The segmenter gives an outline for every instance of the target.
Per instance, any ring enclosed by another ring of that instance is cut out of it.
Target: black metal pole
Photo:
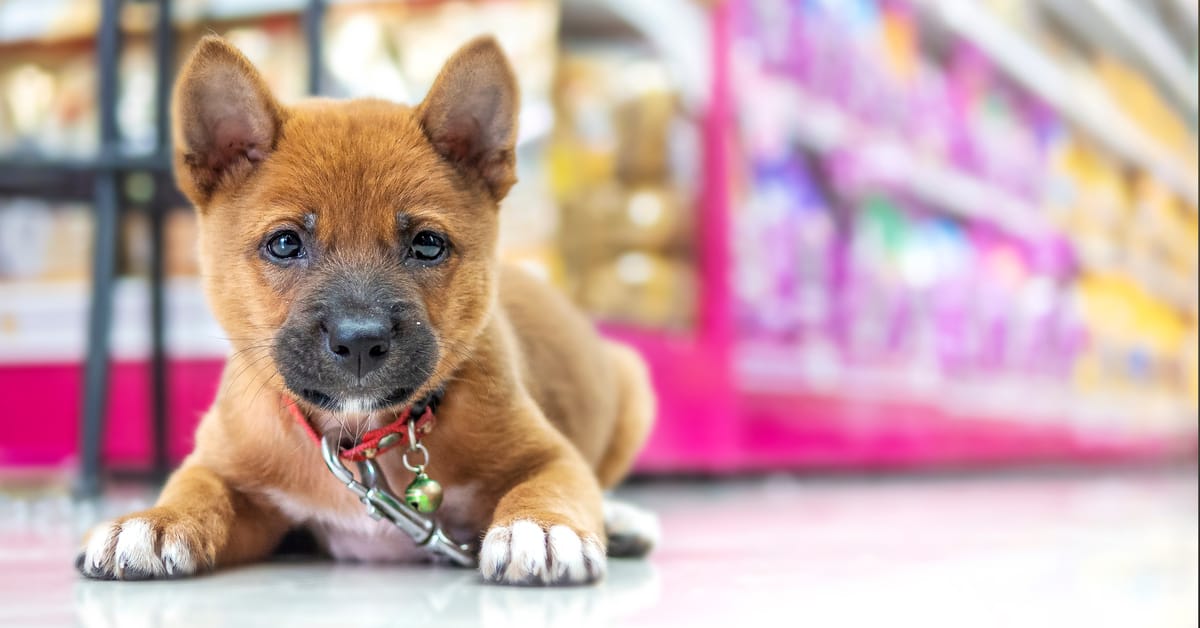
[[[308,91],[310,95],[316,95],[321,93],[322,60],[322,27],[325,9],[325,0],[308,0],[304,18],[305,37],[308,49]]]
[[[164,229],[164,212],[160,200],[156,198],[147,205],[149,217],[151,241],[150,254],[150,282],[151,346],[152,418],[153,473],[156,480],[164,480],[169,470],[168,449],[169,428],[168,423],[167,400],[168,396],[167,367],[165,352],[164,257],[163,249]],[[155,176],[156,187],[163,177]]]
[[[172,89],[172,76],[174,68],[175,42],[172,20],[173,16],[173,0],[158,0],[158,11],[154,41],[156,64],[156,87],[155,116],[157,133],[156,140],[157,157],[169,167],[171,160],[171,127],[169,114]]]
[[[165,343],[164,254],[164,224],[167,196],[159,191],[170,182],[169,176],[156,173],[152,176],[155,183],[155,194],[147,205],[149,216],[151,242],[150,253],[151,361],[152,401],[153,474],[158,481],[164,481],[170,469],[168,452],[169,436],[168,404],[169,390]],[[173,32],[170,0],[159,0],[154,42],[156,65],[156,156],[169,164],[170,130],[168,117],[173,59]]]
[[[117,171],[103,167],[97,174],[94,186],[95,224],[92,277],[92,291],[90,303],[87,350],[84,377],[84,392],[81,437],[81,466],[76,492],[82,496],[93,496],[99,493],[101,482],[103,439],[109,380],[109,350],[111,329],[120,196]],[[99,156],[102,161],[115,159],[118,151],[119,135],[116,115],[117,73],[120,38],[119,19],[122,0],[101,0],[101,20],[97,40],[98,91],[100,144]]]

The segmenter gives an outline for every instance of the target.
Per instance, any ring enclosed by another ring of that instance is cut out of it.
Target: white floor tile
[[[79,579],[72,569],[75,539],[89,522],[147,501],[147,495],[125,493],[92,505],[75,504],[60,494],[0,489],[0,626],[166,627],[267,626],[567,626],[752,626],[901,625],[932,626],[1195,626],[1197,622],[1197,484],[1195,470],[1172,473],[1033,475],[1017,477],[950,479],[770,479],[640,485],[622,491],[624,498],[657,510],[663,518],[664,544],[650,559],[613,561],[607,581],[598,586],[568,589],[502,588],[482,585],[474,572],[423,566],[364,566],[324,562],[278,563],[238,569],[188,581],[136,583],[95,582]]]

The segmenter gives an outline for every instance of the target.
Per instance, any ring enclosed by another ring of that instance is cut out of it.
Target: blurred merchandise
[[[1038,460],[1160,460],[1195,453],[1197,422],[1197,161],[1194,28],[1162,23],[1163,1],[1121,2],[1153,24],[1186,62],[1184,82],[1174,63],[1149,63],[1148,42],[1127,36],[1091,2],[984,0],[764,0],[328,2],[320,29],[308,30],[304,0],[180,0],[174,3],[175,65],[204,33],[219,32],[246,53],[285,102],[308,95],[309,35],[321,37],[316,85],[321,96],[420,101],[445,57],[472,35],[493,33],[509,55],[522,90],[516,185],[501,208],[501,255],[562,288],[600,323],[603,332],[634,344],[647,358],[659,393],[660,421],[642,461],[643,470],[696,471],[1004,463]],[[20,428],[0,437],[0,462],[59,463],[73,456],[95,213],[79,190],[48,189],[43,197],[21,188],[0,200],[0,388],[57,392],[46,410],[31,401],[17,412],[46,414],[33,452]],[[204,306],[196,269],[196,218],[179,195],[161,197],[152,168],[124,179],[112,348],[115,357],[108,453],[120,465],[145,461],[150,246],[147,198],[171,208],[164,216],[173,453],[185,452],[196,419],[210,400],[228,343]],[[0,0],[0,163],[65,163],[69,170],[98,155],[97,2],[78,0]],[[126,2],[115,100],[122,154],[156,163],[154,3]]]
[[[195,278],[199,275],[198,242],[197,223],[195,214],[191,208],[181,207],[167,211],[164,216],[164,272],[167,277]],[[143,277],[148,276],[151,261],[149,223],[146,212],[128,212],[123,215],[121,237],[121,257],[119,266],[123,275]]]
[[[80,204],[54,204],[32,199],[0,199],[0,281],[84,281],[88,276],[92,237],[92,226],[88,208]]]
[[[34,153],[64,157],[77,157],[94,154],[97,144],[97,122],[94,101],[95,86],[94,61],[88,49],[70,47],[63,49],[29,51],[21,49],[0,56],[0,148],[4,154]]]
[[[578,302],[602,320],[656,328],[686,329],[694,323],[696,296],[693,258],[694,172],[698,169],[694,122],[687,119],[663,61],[616,46],[569,49],[561,63],[556,91],[557,124],[548,150],[552,189],[562,208],[560,243],[568,274],[568,289]]]
[[[739,327],[746,341],[737,365],[744,385],[756,396],[793,398],[790,411],[779,405],[759,419],[784,424],[818,419],[796,409],[815,397],[874,399],[881,425],[900,420],[883,408],[899,403],[927,419],[936,446],[934,416],[1043,425],[1066,424],[1089,438],[1194,437],[1196,426],[1195,359],[1196,315],[1196,211],[1148,171],[1134,169],[1083,137],[1050,106],[1012,84],[970,40],[934,38],[927,2],[778,3],[734,2],[731,49],[739,149],[734,201],[736,242],[758,243],[736,259]],[[1086,72],[1102,76],[1133,120],[1195,172],[1195,138],[1136,74],[1107,58]],[[1028,15],[1009,16],[1020,32]]]

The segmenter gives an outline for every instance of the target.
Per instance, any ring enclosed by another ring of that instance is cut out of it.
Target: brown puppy
[[[654,542],[653,519],[633,509],[602,503],[601,491],[622,479],[650,429],[654,403],[645,367],[633,351],[600,338],[581,315],[547,286],[497,262],[498,204],[514,183],[517,95],[514,77],[499,47],[489,37],[470,42],[448,61],[424,102],[414,108],[376,100],[309,100],[287,108],[276,101],[253,66],[234,48],[215,36],[202,40],[181,72],[174,96],[175,169],[179,185],[199,210],[202,270],[209,301],[233,344],[216,400],[198,428],[195,450],[168,482],[156,506],[94,529],[78,562],[87,577],[126,579],[176,577],[268,557],[289,528],[307,526],[336,558],[394,560],[422,557],[412,541],[390,524],[369,519],[362,504],[326,470],[317,447],[289,411],[294,401],[316,430],[353,438],[392,421],[404,407],[442,387],[445,393],[434,430],[422,439],[432,458],[427,472],[446,487],[445,504],[437,515],[455,541],[479,543],[481,572],[490,581],[512,583],[571,583],[593,581],[605,572],[605,546],[643,551]],[[377,462],[394,488],[409,480],[399,451],[380,455]]]

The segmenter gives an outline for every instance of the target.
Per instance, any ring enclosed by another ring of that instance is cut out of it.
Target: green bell
[[[431,513],[436,511],[442,503],[443,497],[443,490],[440,484],[421,471],[408,486],[404,493],[404,500],[409,506],[422,513]]]

